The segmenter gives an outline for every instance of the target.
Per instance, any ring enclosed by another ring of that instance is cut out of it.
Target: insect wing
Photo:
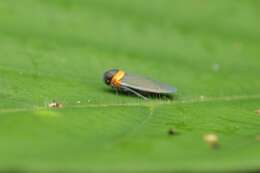
[[[176,92],[176,88],[171,87],[167,85],[163,84],[160,83],[143,77],[135,75],[130,74],[126,74],[122,80],[121,79],[121,84],[122,86],[131,88],[137,90],[145,92],[147,92],[159,94],[171,94]]]

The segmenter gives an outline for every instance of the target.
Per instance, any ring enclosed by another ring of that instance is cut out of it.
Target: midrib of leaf
[[[165,100],[157,101],[148,101],[129,103],[119,103],[105,104],[107,103],[100,104],[96,104],[76,105],[65,105],[66,108],[96,108],[117,107],[147,107],[151,109],[152,109],[157,106],[165,105],[186,104],[200,103],[207,102],[205,103],[212,102],[222,101],[225,102],[236,101],[245,100],[249,100],[260,99],[260,94],[256,94],[252,95],[240,95],[226,96],[212,97],[202,96],[198,97],[194,97],[190,99],[184,99],[173,101],[163,101]],[[45,105],[45,107],[24,108],[0,108],[0,113],[23,112],[28,111],[38,110],[43,109],[41,110],[48,109]]]

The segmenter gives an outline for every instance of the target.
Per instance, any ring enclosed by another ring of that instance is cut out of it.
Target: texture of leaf
[[[110,172],[214,171],[260,171],[260,142],[255,139],[260,133],[260,117],[255,111],[260,108],[260,71],[259,50],[260,42],[259,1],[249,0],[245,1],[239,0],[224,1],[192,0],[183,1],[179,0],[66,0],[9,0],[0,2],[0,171],[77,172],[77,171]],[[177,97],[172,101],[155,98],[147,102],[135,97],[124,95],[117,95],[104,85],[102,79],[103,72],[111,68],[118,68],[155,79],[177,87],[178,91]],[[210,149],[201,137],[208,133],[218,134],[220,146],[217,150]],[[51,109],[47,106],[53,99],[63,104],[63,109]],[[178,134],[170,137],[167,133],[170,128],[174,128]]]

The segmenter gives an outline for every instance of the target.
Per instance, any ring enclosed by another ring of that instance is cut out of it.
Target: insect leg
[[[113,86],[112,85],[112,89],[116,92],[115,93],[118,97],[119,93],[119,89]]]
[[[121,86],[121,88],[132,93],[145,100],[148,100],[148,98],[142,95],[134,90],[130,88]]]

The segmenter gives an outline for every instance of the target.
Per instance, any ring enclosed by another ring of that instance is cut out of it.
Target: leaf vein
[[[230,96],[210,97],[204,96],[196,97],[185,99],[173,101],[162,101],[164,100],[158,101],[145,101],[136,103],[118,103],[104,104],[106,103],[101,104],[97,104],[77,105],[65,105],[65,108],[102,108],[121,107],[149,107],[152,105],[157,106],[166,105],[185,104],[201,103],[206,102],[204,103],[211,102],[224,101],[228,102],[232,101],[247,100],[260,99],[260,94],[255,94],[257,95],[246,95]],[[22,108],[0,108],[0,113],[24,112],[28,111],[32,111],[41,109],[45,110],[46,109],[50,109],[45,106],[46,107]]]

